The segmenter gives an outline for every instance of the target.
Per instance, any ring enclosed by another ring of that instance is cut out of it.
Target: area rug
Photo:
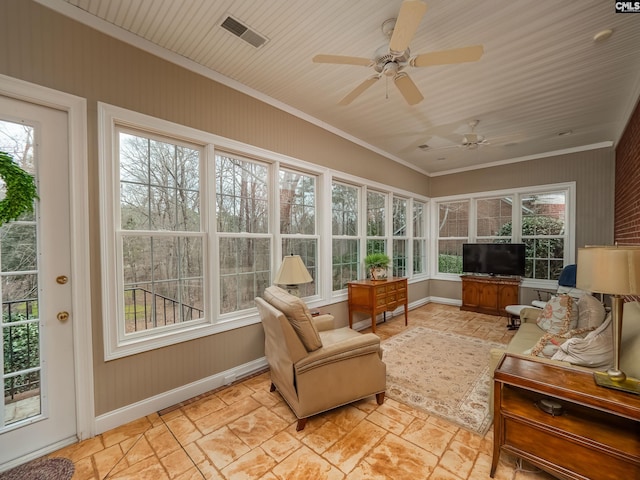
[[[75,469],[72,461],[65,458],[45,458],[32,461],[9,470],[0,474],[0,480],[68,480],[72,478]]]
[[[484,435],[490,426],[492,420],[489,409],[489,394],[491,386],[489,367],[489,352],[492,347],[504,347],[504,345],[454,333],[440,331],[418,326],[390,338],[382,343],[383,359],[387,366],[387,397],[412,406],[448,420],[470,431]]]

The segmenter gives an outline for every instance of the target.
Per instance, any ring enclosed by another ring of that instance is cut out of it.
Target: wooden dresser
[[[461,277],[462,283],[462,303],[461,310],[470,311],[487,314],[501,316],[509,316],[505,309],[507,305],[519,304],[519,286],[521,281],[519,277],[482,276],[476,275],[464,275]]]
[[[494,449],[490,476],[494,476],[501,450],[523,458],[560,479],[605,480],[640,479],[640,396],[596,385],[592,373],[540,362],[530,359],[506,354],[494,372],[495,383],[494,412]],[[550,400],[562,406],[562,413],[548,414],[539,407],[542,399]]]
[[[404,305],[405,325],[408,325],[408,302],[407,279],[398,277],[392,277],[385,280],[361,280],[348,283],[348,296],[349,326],[352,327],[353,323],[353,312],[362,312],[369,313],[371,317],[372,326],[372,330],[375,334],[376,322],[376,318],[379,313],[395,310],[399,306]]]

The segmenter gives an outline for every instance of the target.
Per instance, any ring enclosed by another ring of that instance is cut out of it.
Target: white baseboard
[[[123,407],[96,417],[94,430],[96,435],[182,402],[199,395],[231,383],[236,380],[260,371],[268,366],[266,358],[261,358],[214,375],[163,393]]]
[[[456,306],[461,306],[463,301],[454,299],[443,297],[435,297],[431,296],[433,297],[429,297],[429,302],[432,303],[442,304]]]

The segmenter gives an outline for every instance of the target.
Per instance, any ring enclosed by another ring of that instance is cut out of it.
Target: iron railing
[[[127,332],[141,331],[156,327],[185,322],[202,317],[204,313],[202,309],[186,304],[182,304],[177,300],[152,292],[140,287],[133,287],[124,290],[125,296],[125,328]],[[153,313],[153,305],[155,305],[155,316]]]

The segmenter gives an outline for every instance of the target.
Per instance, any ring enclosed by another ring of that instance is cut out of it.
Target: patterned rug
[[[387,387],[386,394],[393,399],[446,419],[470,431],[484,435],[490,426],[492,419],[489,412],[489,390],[491,385],[489,371],[489,352],[491,348],[504,346],[480,339],[418,326],[390,338],[382,343],[383,359],[387,366]]]
[[[0,474],[0,480],[68,480],[72,478],[75,467],[71,460],[64,458],[45,458],[32,461],[9,470]]]

